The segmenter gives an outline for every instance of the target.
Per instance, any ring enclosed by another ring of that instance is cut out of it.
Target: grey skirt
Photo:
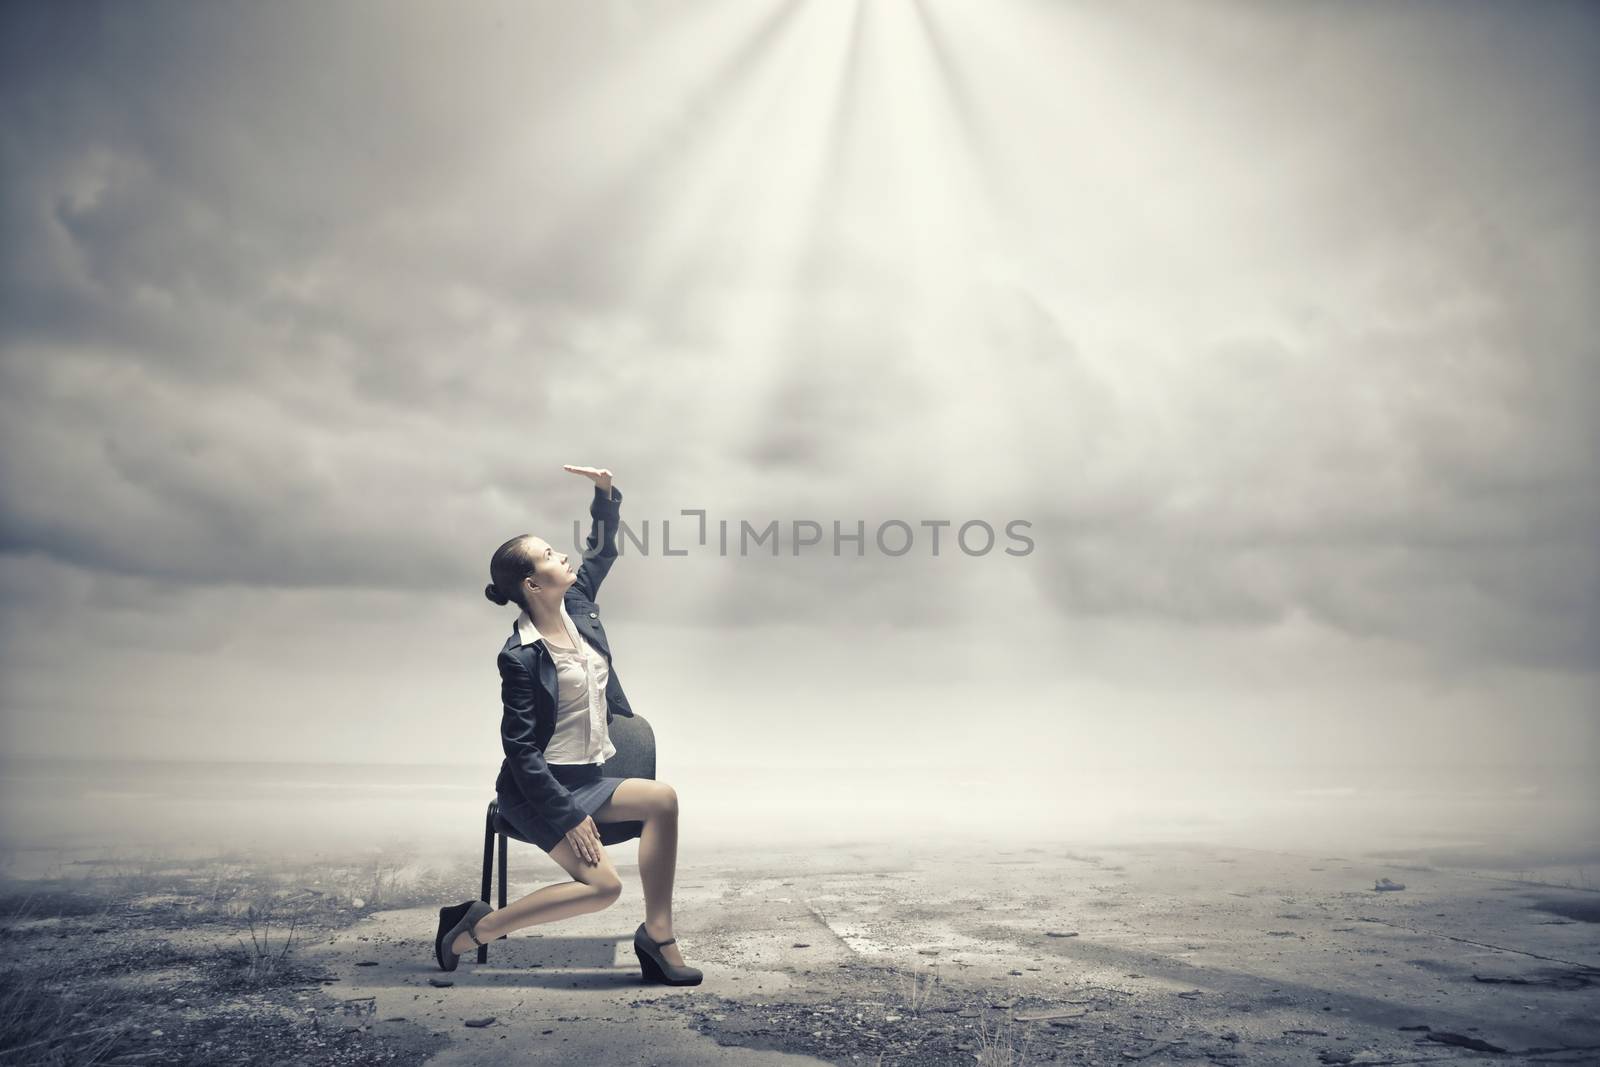
[[[566,787],[579,807],[592,816],[606,803],[625,778],[603,776],[601,764],[547,764],[553,776]],[[502,788],[497,790],[497,803],[501,818],[524,840],[536,845],[548,853],[566,838],[519,794]]]

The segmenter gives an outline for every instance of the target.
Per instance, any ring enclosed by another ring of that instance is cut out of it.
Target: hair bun
[[[484,591],[487,599],[496,605],[503,606],[509,602],[507,597],[499,592],[494,583],[487,583]]]

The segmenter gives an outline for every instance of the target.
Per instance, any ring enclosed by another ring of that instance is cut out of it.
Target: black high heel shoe
[[[641,965],[643,981],[647,983],[652,981],[677,986],[689,986],[701,984],[703,973],[696,968],[672,964],[661,955],[659,947],[676,942],[675,937],[657,943],[647,934],[645,926],[642,922],[634,934],[634,949]]]
[[[479,900],[465,902],[457,906],[441,908],[439,925],[436,937],[436,958],[442,971],[455,971],[460,957],[453,950],[453,944],[459,934],[465,931],[475,944],[482,945],[475,933],[474,928],[479,920],[491,913],[493,909],[487,902]]]

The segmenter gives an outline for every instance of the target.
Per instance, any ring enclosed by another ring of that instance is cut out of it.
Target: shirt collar
[[[515,625],[521,646],[526,646],[543,640],[527,609],[524,609],[517,618]],[[570,637],[576,639],[576,627],[563,600],[560,604],[560,611],[563,624]]]

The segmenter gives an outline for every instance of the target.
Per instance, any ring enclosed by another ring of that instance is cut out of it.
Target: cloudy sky
[[[652,551],[626,553],[599,598],[633,704],[657,726],[666,768],[864,766],[1004,768],[1059,759],[1150,774],[1192,763],[1593,765],[1600,762],[1600,379],[1595,169],[1600,156],[1600,10],[1581,4],[722,2],[6,5],[0,17],[0,235],[0,725],[9,754],[496,764],[497,651],[513,617],[481,597],[493,547],[522,531],[568,543],[590,495],[562,463],[609,467]],[[868,524],[866,554],[718,555],[661,556],[661,523],[688,507],[728,521]],[[879,553],[869,532],[885,520],[952,522],[936,557],[924,527],[906,555]],[[1003,532],[993,552],[954,551],[949,530],[976,518]],[[1010,520],[1028,521],[1029,555],[1005,554]]]

